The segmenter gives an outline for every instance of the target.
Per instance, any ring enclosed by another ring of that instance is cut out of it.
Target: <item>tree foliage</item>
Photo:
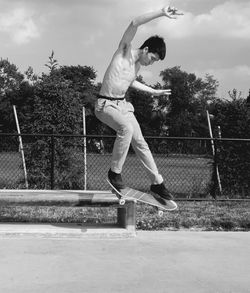
[[[82,107],[85,106],[87,119],[87,134],[115,134],[112,130],[100,122],[94,115],[94,104],[101,85],[96,83],[96,71],[90,66],[60,66],[52,50],[48,61],[45,66],[49,69],[49,73],[44,73],[40,76],[35,75],[30,66],[23,75],[15,65],[4,59],[0,59],[0,124],[5,132],[16,132],[12,105],[16,104],[22,133],[77,134],[82,134]],[[216,133],[217,126],[220,125],[223,137],[240,138],[249,138],[250,132],[250,96],[246,99],[235,89],[229,92],[228,100],[222,100],[217,97],[218,82],[213,76],[208,74],[203,78],[198,77],[194,74],[182,70],[180,66],[164,69],[160,74],[161,81],[152,86],[156,88],[171,88],[172,94],[168,97],[152,97],[148,94],[130,88],[126,97],[134,104],[135,114],[141,126],[144,135],[151,136],[174,136],[187,137],[191,136],[208,137],[209,133],[206,116],[206,109],[216,118],[212,121],[213,132]],[[224,176],[222,181],[229,187],[234,178],[238,178],[244,188],[248,188],[250,166],[245,167],[244,156],[249,154],[248,149],[231,145],[220,145],[219,157]],[[57,176],[66,177],[65,182],[73,183],[64,187],[76,186],[73,178],[78,178],[81,174],[72,170],[78,170],[82,168],[73,168],[79,159],[75,155],[73,150],[82,146],[82,141],[72,139],[62,140],[56,138],[54,142],[57,146],[55,155]],[[29,145],[30,160],[27,165],[33,170],[33,177],[44,176],[49,179],[51,140],[40,139]],[[72,171],[70,180],[65,173],[66,167]],[[156,152],[160,146],[156,143],[152,146]],[[139,75],[138,80],[144,84],[143,78]],[[226,165],[223,163],[226,159],[231,163]],[[112,147],[113,141],[109,143],[108,150]]]
[[[0,61],[0,125],[2,125],[2,129],[6,132],[12,131],[15,126],[13,111],[12,105],[16,103],[19,99],[20,88],[24,81],[24,75],[18,71],[18,68],[7,60],[2,58]]]
[[[211,75],[206,75],[205,79],[197,78],[195,74],[182,71],[180,67],[175,67],[163,70],[160,75],[164,84],[163,83],[163,88],[171,88],[172,92],[169,98],[170,102],[170,106],[167,99],[162,99],[161,104],[166,104],[166,108],[170,110],[166,118],[166,122],[168,130],[170,136],[205,136],[204,129],[205,112],[208,106],[208,102],[216,99],[216,94],[218,83]]]
[[[250,186],[250,143],[246,141],[217,141],[217,159],[221,175],[222,184],[224,191],[227,195],[234,194],[243,195],[243,196],[249,192]],[[216,100],[211,106],[211,112],[214,116],[213,127],[213,132],[216,133],[217,127],[220,126],[222,138],[234,138],[249,139],[250,131],[250,105],[248,104],[246,99],[236,98],[235,94],[230,101]]]
[[[26,119],[22,126],[22,130],[27,133],[52,134],[82,134],[82,128],[83,122],[82,109],[84,105],[87,109],[87,116],[93,116],[93,112],[96,89],[94,82],[96,74],[92,67],[72,66],[67,66],[59,67],[57,62],[52,54],[49,58],[48,67],[50,70],[48,74],[43,73],[32,85],[33,91],[33,99],[27,108]],[[62,188],[70,187],[79,188],[79,183],[82,176],[81,166],[75,167],[78,163],[79,159],[76,154],[82,150],[83,140],[76,138],[61,139],[60,137],[54,137],[53,144],[56,150],[54,154],[56,178],[65,178]],[[50,171],[51,141],[44,137],[31,144],[28,155],[28,166],[31,171],[33,178],[30,178],[30,182],[37,182],[37,179],[42,173],[49,183]]]

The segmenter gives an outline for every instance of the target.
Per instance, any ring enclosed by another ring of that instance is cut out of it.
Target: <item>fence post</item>
[[[220,176],[218,168],[218,162],[217,147],[218,147],[217,145],[217,141],[215,138],[214,143],[214,161],[216,176],[216,181],[218,182],[216,182],[219,189],[219,194],[222,195],[222,188],[221,183]]]
[[[27,172],[25,160],[24,151],[22,140],[22,136],[21,135],[19,123],[17,115],[16,107],[14,104],[13,107],[14,113],[16,124],[18,135],[19,143],[19,147],[21,154],[23,165],[24,172],[25,184],[27,190],[29,186],[28,184],[27,173]]]
[[[88,189],[87,188],[87,153],[86,155],[87,151],[86,134],[86,115],[85,108],[84,106],[82,110],[83,116],[83,131],[84,139],[83,137],[84,141],[84,190]]]
[[[217,186],[219,187],[219,191],[221,195],[222,194],[222,190],[220,176],[217,161],[217,156],[216,151],[217,153],[217,148],[215,144],[216,144],[216,140],[214,140],[212,130],[210,118],[210,115],[208,111],[206,111],[208,124],[210,137],[211,139],[211,143],[212,151],[214,159],[214,170],[216,178],[215,181],[216,179]]]
[[[53,133],[52,132],[51,139],[51,166],[50,170],[51,168],[50,180],[51,190],[55,189],[54,188],[54,170],[55,154],[55,138]]]

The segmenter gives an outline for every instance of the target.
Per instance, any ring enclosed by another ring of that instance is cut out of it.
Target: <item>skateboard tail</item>
[[[171,200],[168,200],[161,197],[157,194],[152,192],[153,193],[150,193],[161,206],[164,206],[164,210],[165,209],[169,211],[177,210],[178,206],[175,201]]]
[[[145,201],[142,199],[137,200],[143,203],[156,207],[161,210],[172,211],[176,210],[178,208],[177,204],[173,201],[169,201],[163,205],[164,204],[156,204],[150,203],[147,201]]]
[[[172,207],[168,210],[171,211],[176,210],[178,207],[178,205],[176,204],[177,203],[172,200],[170,200],[169,203],[171,206]]]

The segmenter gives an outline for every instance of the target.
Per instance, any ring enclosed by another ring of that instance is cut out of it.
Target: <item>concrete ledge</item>
[[[121,228],[116,225],[112,225],[108,224],[95,226],[97,225],[71,224],[60,224],[54,223],[50,224],[46,223],[0,223],[0,238],[30,238],[63,239],[117,239],[132,238],[136,236],[136,232],[132,230]]]
[[[85,235],[95,235],[100,234],[99,236],[107,238],[111,236],[114,237],[116,233],[119,238],[121,234],[123,237],[135,235],[136,225],[136,203],[134,199],[127,199],[125,205],[120,205],[119,200],[111,191],[100,191],[90,190],[86,191],[80,190],[6,190],[0,189],[0,206],[4,206],[8,207],[15,206],[50,206],[85,207],[111,207],[117,209],[117,221],[116,225],[111,226],[106,225],[103,227],[99,225],[93,229],[94,227],[75,225],[73,229],[71,225],[53,225],[53,227],[57,227],[57,230],[51,229],[44,231],[44,229],[28,229],[29,231],[25,228],[23,231],[19,226],[10,226],[11,230],[15,227],[13,232],[8,233],[8,229],[0,233],[4,233],[10,235],[17,233],[17,234],[30,235],[33,233],[36,235],[44,234],[55,235],[59,237],[64,237],[65,234],[71,237],[85,237]],[[63,227],[67,230],[63,231],[62,227]],[[15,229],[19,229],[16,233]]]
[[[30,190],[23,189],[15,190],[0,189],[0,205],[5,206],[21,205],[26,206],[70,206],[74,207],[89,206],[96,206],[100,205],[104,206],[115,205],[119,206],[119,200],[111,191],[73,190]],[[135,201],[132,199],[127,199],[127,203]]]

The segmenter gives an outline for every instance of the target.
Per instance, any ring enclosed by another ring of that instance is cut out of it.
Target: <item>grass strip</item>
[[[207,202],[178,202],[179,207],[178,210],[171,212],[165,212],[163,216],[159,217],[155,208],[144,204],[137,203],[137,221],[136,225],[138,230],[179,230],[183,229],[209,231],[250,231],[250,202]],[[114,223],[116,219],[116,213],[115,209],[109,208],[85,208],[55,207],[23,207],[19,206],[13,207],[6,207],[0,207],[0,222],[26,222],[39,223],[43,222],[50,223]]]

